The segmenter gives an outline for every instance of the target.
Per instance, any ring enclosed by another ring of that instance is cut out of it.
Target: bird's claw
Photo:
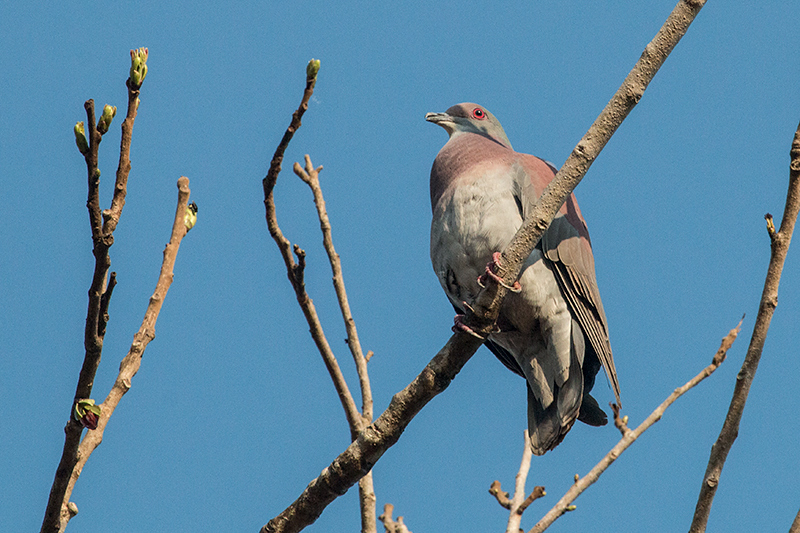
[[[481,335],[476,332],[471,328],[464,323],[465,315],[459,314],[454,317],[454,324],[451,329],[455,333],[461,332],[466,333],[475,337],[482,340],[485,340],[485,337]]]
[[[477,282],[480,287],[485,287],[486,280],[490,277],[496,281],[500,285],[514,293],[521,293],[521,284],[516,280],[512,286],[505,283],[501,277],[496,274],[496,271],[499,267],[501,263],[501,258],[502,256],[500,252],[494,252],[492,259],[486,266],[484,274],[477,278]]]

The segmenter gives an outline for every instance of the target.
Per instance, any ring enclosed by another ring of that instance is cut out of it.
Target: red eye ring
[[[486,114],[483,109],[479,108],[481,107],[477,107],[473,109],[472,114],[473,118],[480,120],[482,120],[486,119]]]

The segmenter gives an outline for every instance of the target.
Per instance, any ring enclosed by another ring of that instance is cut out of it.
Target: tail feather
[[[578,417],[583,397],[583,375],[577,355],[573,349],[571,356],[571,364],[568,378],[562,387],[556,387],[554,393],[555,399],[545,409],[528,384],[528,420],[530,440],[532,451],[535,455],[541,455],[557,446],[562,441],[573,425]]]

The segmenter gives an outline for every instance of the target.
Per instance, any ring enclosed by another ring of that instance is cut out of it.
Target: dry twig
[[[603,459],[582,478],[576,477],[576,481],[559,501],[528,533],[541,533],[566,512],[574,510],[572,503],[578,496],[597,480],[604,471],[645,431],[662,417],[664,412],[672,403],[689,390],[713,373],[725,359],[726,355],[736,338],[741,326],[742,321],[723,338],[720,347],[714,356],[710,365],[703,369],[700,373],[685,384],[677,389],[633,431],[627,427],[627,417],[620,418],[618,406],[612,405],[614,412],[615,424],[622,434],[622,438]]]
[[[771,255],[768,270],[750,343],[741,369],[738,373],[733,395],[726,418],[718,438],[712,447],[708,464],[704,477],[689,533],[700,533],[705,531],[714,497],[727,456],[737,436],[744,408],[761,356],[772,317],[777,306],[778,290],[783,267],[800,207],[800,125],[794,135],[790,153],[790,176],[786,202],[780,229],[776,232],[771,215],[767,215],[767,227],[771,242]]]
[[[385,451],[396,442],[413,417],[435,396],[445,389],[483,342],[471,335],[456,333],[406,389],[393,396],[390,406],[341,454],[315,479],[291,505],[262,528],[262,533],[297,532],[315,520],[329,503],[342,494],[368,472]],[[528,257],[558,210],[585,174],[591,164],[630,111],[639,101],[648,85],[704,4],[706,0],[681,0],[642,55],[626,79],[574,150],[545,191],[531,214],[503,254],[503,267],[499,274],[509,285],[518,278],[523,260]],[[475,332],[487,334],[492,331],[506,289],[492,280],[481,292],[474,303],[474,311],[468,314],[466,323]],[[265,178],[265,193],[272,195]]]

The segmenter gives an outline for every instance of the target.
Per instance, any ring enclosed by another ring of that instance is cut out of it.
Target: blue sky
[[[4,325],[0,361],[0,398],[6,408],[0,469],[0,530],[30,531],[38,529],[61,450],[65,425],[83,355],[83,329],[93,260],[87,214],[85,168],[71,132],[87,98],[124,108],[129,48],[148,46],[151,54],[134,136],[128,199],[110,256],[118,278],[94,398],[104,399],[152,294],[174,211],[177,177],[188,175],[200,220],[182,244],[172,286],[141,367],[72,494],[80,510],[68,531],[254,531],[279,512],[347,445],[348,431],[339,402],[310,337],[265,224],[261,180],[302,93],[306,61],[315,56],[323,61],[315,94],[275,189],[283,232],[308,252],[307,285],[352,388],[356,385],[309,191],[289,170],[306,153],[325,168],[321,177],[361,341],[377,355],[369,362],[377,413],[418,373],[449,337],[453,313],[429,265],[429,170],[447,135],[422,117],[463,101],[481,102],[499,118],[515,148],[561,164],[603,107],[674,6],[674,2],[293,2],[168,2],[51,4],[11,1],[0,21],[0,250],[0,320]],[[676,403],[550,531],[679,531],[688,529],[711,445],[719,432],[755,318],[770,250],[763,214],[782,215],[788,175],[788,150],[800,116],[798,5],[788,0],[760,4],[710,1],[575,193],[590,228],[626,413],[636,426],[672,391],[707,365],[723,337],[746,312],[742,333],[720,371]],[[504,530],[507,514],[486,492],[495,478],[510,490],[518,467],[526,418],[524,384],[482,347],[449,388],[426,407],[374,469],[378,506],[391,502],[413,531]],[[800,281],[797,249],[786,262],[778,307],[736,444],[728,459],[711,515],[709,531],[787,531],[798,507],[797,357]],[[527,487],[545,485],[549,496],[530,507],[522,521],[526,530],[618,441],[618,431],[578,424],[555,451],[533,461]],[[356,490],[332,504],[308,531],[350,532],[359,529]],[[119,141],[119,118],[100,146],[102,204],[109,204]],[[604,406],[613,396],[603,379],[595,394]]]

